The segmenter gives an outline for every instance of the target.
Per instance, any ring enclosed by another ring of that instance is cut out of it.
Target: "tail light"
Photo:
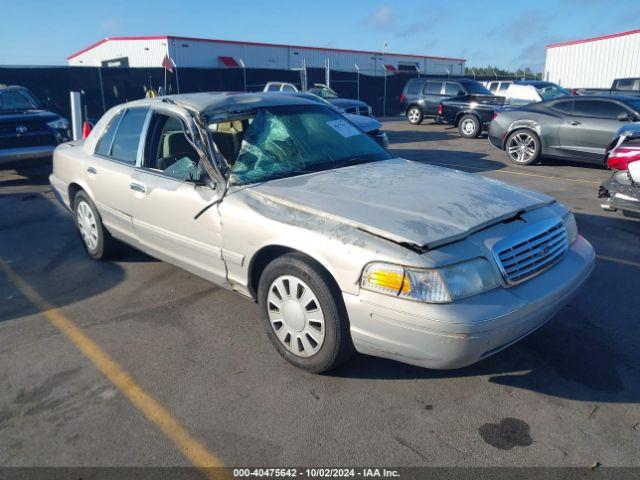
[[[640,146],[634,146],[632,147],[619,147],[610,152],[607,161],[607,166],[612,169],[619,170],[626,170],[629,163],[640,160]]]
[[[437,113],[440,117],[443,113],[443,106],[440,104],[439,104],[437,109]]]
[[[404,103],[404,102],[406,98],[404,93],[401,93],[400,98],[400,102],[401,104]]]
[[[494,111],[493,114],[492,119],[496,119],[498,116],[498,112]]]

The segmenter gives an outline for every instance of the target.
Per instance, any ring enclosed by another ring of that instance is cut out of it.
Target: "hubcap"
[[[89,250],[95,250],[98,243],[98,233],[96,221],[93,213],[89,205],[86,202],[82,201],[77,205],[77,222],[79,230],[84,241]]]
[[[465,119],[462,123],[461,128],[464,134],[469,135],[473,134],[476,128],[475,122],[471,119]]]
[[[318,352],[322,346],[325,338],[325,318],[316,295],[306,283],[296,277],[289,275],[277,277],[270,286],[267,298],[268,315],[272,328],[281,344],[288,350],[297,356],[308,357]]]
[[[532,135],[522,132],[524,133],[518,133],[511,138],[507,147],[509,156],[517,163],[525,163],[529,161],[534,157],[536,149],[536,140]]]
[[[418,110],[414,108],[409,111],[409,120],[412,122],[416,122],[419,120],[420,114]]]

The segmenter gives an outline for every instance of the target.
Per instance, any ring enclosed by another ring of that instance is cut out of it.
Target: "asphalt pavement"
[[[310,375],[287,364],[274,350],[262,329],[257,305],[168,264],[129,248],[114,262],[95,262],[84,253],[70,215],[57,203],[48,184],[49,160],[0,167],[0,328],[0,466],[186,466],[214,460],[229,466],[591,466],[640,466],[640,221],[600,210],[596,190],[609,173],[601,167],[555,161],[527,167],[514,166],[484,138],[466,141],[449,127],[425,123],[415,127],[402,120],[384,121],[393,153],[406,158],[468,171],[551,194],[574,211],[581,233],[595,246],[598,256],[596,269],[581,292],[550,323],[514,346],[475,365],[460,370],[434,371],[360,355],[338,370],[325,375]]]

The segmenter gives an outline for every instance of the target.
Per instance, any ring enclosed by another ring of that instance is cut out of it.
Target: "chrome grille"
[[[553,220],[553,222],[544,222],[540,224],[534,224],[530,228],[526,228],[516,236],[507,238],[497,243],[494,247],[494,254],[505,280],[510,284],[515,284],[523,281],[538,274],[556,262],[567,252],[568,242],[566,230],[562,221]]]

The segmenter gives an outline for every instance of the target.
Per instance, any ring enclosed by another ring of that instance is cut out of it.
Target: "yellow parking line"
[[[84,354],[105,377],[117,387],[120,391],[142,414],[172,440],[177,447],[192,464],[200,468],[210,478],[214,478],[215,472],[209,467],[224,467],[222,461],[207,450],[203,444],[191,436],[170,413],[161,406],[154,398],[144,391],[126,371],[77,326],[59,309],[52,306],[44,299],[11,268],[4,260],[0,258],[0,266],[7,276],[17,287],[35,306],[42,310],[42,314],[47,320],[70,340],[80,352]],[[221,478],[219,473],[215,478]]]
[[[505,173],[542,178],[564,181],[568,181],[580,183],[585,183],[597,185],[600,185],[600,182],[568,178],[550,176],[548,175],[543,175],[520,172],[515,171],[506,169],[494,170],[488,170],[482,167],[477,167],[469,165],[449,164],[429,162],[429,163],[440,166],[462,168],[467,168],[479,170],[486,170],[487,173],[495,172],[496,173]]]
[[[601,255],[596,255],[597,258],[607,261],[615,263],[617,263],[638,268],[640,268],[640,262],[630,261],[631,260],[618,259],[618,258]]]

